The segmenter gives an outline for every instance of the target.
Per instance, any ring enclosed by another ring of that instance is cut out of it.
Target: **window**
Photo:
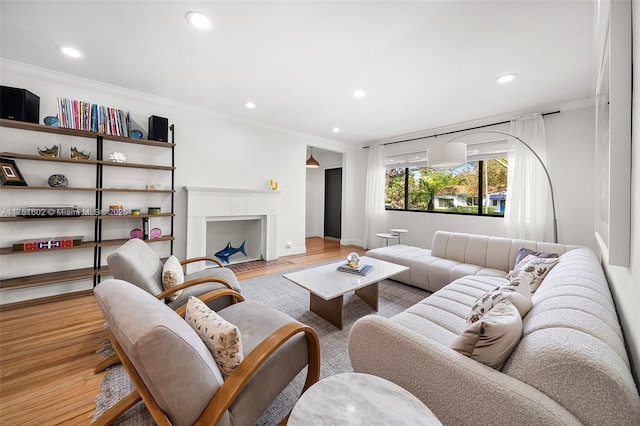
[[[426,167],[422,164],[412,166],[387,168],[386,176],[386,209],[391,210],[423,211],[434,212],[498,216],[503,216],[506,199],[507,177],[507,158],[496,158],[471,161],[462,166],[446,169],[434,169]]]

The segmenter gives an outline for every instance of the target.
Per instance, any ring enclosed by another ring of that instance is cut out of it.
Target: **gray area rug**
[[[425,298],[429,292],[390,280],[383,280],[379,286],[379,311],[375,312],[369,305],[353,293],[345,294],[344,323],[343,331],[338,329],[309,310],[309,292],[286,280],[280,273],[267,276],[241,281],[242,293],[246,300],[256,300],[282,311],[297,320],[314,328],[319,336],[321,347],[321,378],[333,375],[352,371],[348,353],[348,338],[351,327],[356,320],[366,315],[372,314],[390,317],[402,311]],[[101,384],[101,393],[96,399],[96,416],[135,389],[122,365],[109,368]],[[256,425],[275,425],[291,410],[300,394],[306,375],[306,368],[281,394],[258,421]],[[114,424],[131,426],[146,425],[153,425],[154,422],[143,403],[139,403],[118,419]]]

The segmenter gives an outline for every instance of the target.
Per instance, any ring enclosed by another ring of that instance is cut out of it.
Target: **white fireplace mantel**
[[[279,191],[251,189],[214,188],[212,187],[184,187],[187,191],[187,258],[206,256],[206,230],[207,222],[223,218],[262,217],[264,222],[263,241],[262,246],[264,260],[276,260],[277,220],[280,208]],[[192,269],[187,272],[194,272]]]

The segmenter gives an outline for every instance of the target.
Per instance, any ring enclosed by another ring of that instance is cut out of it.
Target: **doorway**
[[[342,200],[342,168],[325,169],[325,185],[324,220],[324,236],[341,239],[341,222]]]

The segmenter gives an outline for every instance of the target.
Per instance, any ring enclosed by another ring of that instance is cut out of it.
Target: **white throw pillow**
[[[187,303],[185,318],[198,335],[203,341],[213,356],[225,380],[232,372],[243,361],[243,352],[241,336],[239,329],[234,325],[228,322],[207,306],[206,304],[196,297],[190,296]]]
[[[454,340],[450,347],[462,354],[496,369],[500,369],[504,364],[520,341],[523,327],[521,318],[515,306],[507,300],[501,300],[487,313],[479,320],[469,325],[463,333]]]
[[[164,290],[167,290],[173,287],[184,283],[184,272],[180,263],[176,256],[171,255],[166,261],[163,267],[162,278],[162,282]],[[167,297],[168,301],[174,301],[182,294],[183,290],[179,290]]]
[[[553,267],[559,262],[559,258],[540,258],[534,255],[527,255],[514,269],[507,274],[506,278],[510,280],[519,277],[522,279],[523,274],[528,274],[531,278],[531,293],[534,293],[539,287],[544,279]]]

